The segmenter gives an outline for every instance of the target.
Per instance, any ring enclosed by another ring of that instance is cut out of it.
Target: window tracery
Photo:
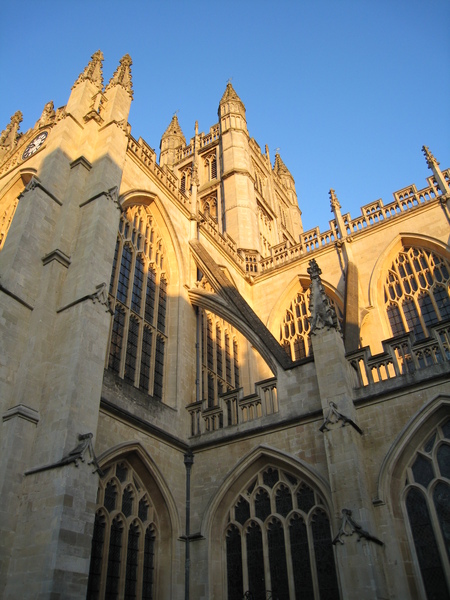
[[[427,599],[448,598],[450,593],[450,420],[447,420],[431,434],[421,448],[417,450],[406,471],[406,480],[403,494],[405,518],[408,524],[412,543]]]
[[[384,296],[387,314],[393,336],[398,335],[412,330],[418,340],[429,336],[429,327],[439,322],[450,318],[450,263],[442,257],[431,251],[417,247],[405,247],[400,251],[389,269],[384,286]]]
[[[110,465],[99,482],[98,499],[92,542],[87,596],[88,600],[107,598],[111,600],[120,598],[131,599],[151,600],[156,597],[154,586],[155,552],[158,530],[156,516],[150,496],[137,475],[125,460]]]
[[[209,408],[218,405],[218,395],[240,387],[239,359],[239,347],[236,332],[230,324],[208,311],[202,311],[202,323],[203,337],[202,341],[203,353],[202,367],[203,371],[203,399]]]
[[[217,220],[217,193],[208,195],[200,200],[201,208],[202,213],[206,216],[210,217],[215,220]]]
[[[301,288],[289,305],[284,318],[280,326],[279,340],[286,352],[294,361],[302,359],[312,354],[312,349],[310,335],[310,320],[311,314],[309,309],[310,299],[310,291],[308,287],[301,285]],[[335,311],[339,321],[342,325],[343,317],[342,312],[339,306],[332,298],[328,298]]]
[[[269,467],[259,473],[245,490],[241,491],[230,510],[225,535],[227,562],[227,600],[241,599],[245,592],[250,592],[255,600],[265,599],[269,589],[273,598],[305,598],[313,600],[320,598],[339,598],[339,593],[329,519],[322,496],[306,482],[275,467]]]
[[[213,153],[207,155],[204,159],[205,177],[206,181],[211,181],[217,178],[217,162],[216,153],[215,149]]]
[[[121,218],[116,246],[110,285],[110,300],[114,316],[110,340],[108,368],[130,384],[153,396],[156,400],[163,400],[164,361],[165,347],[167,341],[166,330],[167,304],[167,284],[166,275],[163,269],[164,253],[163,244],[151,216],[142,205],[128,209]]]

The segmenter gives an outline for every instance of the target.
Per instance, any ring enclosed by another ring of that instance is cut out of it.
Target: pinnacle
[[[128,93],[132,99],[133,96],[131,70],[132,61],[129,54],[125,54],[119,62],[119,65],[114,73],[105,90],[106,91],[112,87],[118,85],[122,86]]]
[[[181,128],[176,114],[174,114],[169,125],[164,133],[162,137],[166,137],[166,136],[175,134],[176,135],[182,135],[183,137],[183,133]]]
[[[219,104],[229,100],[236,100],[242,103],[243,105],[242,101],[237,94],[232,85],[231,82],[228,82],[224,93],[221,99]]]
[[[284,174],[291,175],[289,171],[281,158],[280,154],[276,151],[275,158],[274,170],[276,174],[280,175]]]
[[[99,88],[103,88],[102,62],[104,58],[103,53],[99,50],[93,54],[90,61],[84,70],[79,76],[76,81],[73,87],[82,82],[88,80],[92,81],[95,85],[96,83]]]

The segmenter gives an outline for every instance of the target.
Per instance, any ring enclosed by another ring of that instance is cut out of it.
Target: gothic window
[[[214,150],[214,153],[208,155],[204,160],[205,169],[206,177],[206,181],[211,181],[217,178],[217,163],[216,154]]]
[[[180,191],[184,193],[185,194],[190,191],[191,169],[191,165],[183,170],[180,175]]]
[[[276,467],[269,467],[258,474],[252,485],[241,491],[231,508],[225,534],[225,541],[227,561],[227,600],[240,600],[246,593],[255,600],[263,600],[269,597],[295,600],[299,598],[314,600],[340,597],[336,571],[329,518],[321,495],[302,480]]]
[[[309,309],[310,297],[310,288],[305,286],[298,292],[286,311],[286,314],[280,326],[279,341],[287,353],[294,361],[302,359],[312,354],[312,350],[310,336],[310,320],[311,314]],[[337,303],[329,297],[327,298],[336,312],[339,322],[342,323],[343,319],[342,312]]]
[[[420,340],[429,335],[429,328],[437,323],[450,317],[450,263],[442,257],[426,249],[414,247],[405,247],[400,251],[390,267],[384,286],[387,315],[394,336],[409,331],[414,332],[416,339]]]
[[[240,384],[239,357],[239,349],[236,333],[232,326],[212,313],[202,310],[201,317],[203,333],[202,337],[203,389],[203,398],[210,408],[218,405],[218,395],[239,388]]]
[[[202,198],[200,202],[201,206],[201,210],[204,215],[209,217],[217,221],[217,194],[215,193]]]
[[[157,537],[157,526],[154,508],[148,493],[136,474],[127,462],[121,461],[110,466],[100,480],[97,505],[92,542],[87,596],[88,600],[118,599],[151,600],[156,597],[154,586],[155,548]]]
[[[114,315],[111,332],[108,368],[130,384],[159,400],[163,399],[164,352],[166,340],[167,292],[167,278],[163,269],[164,251],[162,242],[151,216],[142,205],[128,209],[121,218],[113,265],[110,286],[110,300]]]
[[[427,599],[446,599],[450,597],[450,434],[450,420],[436,429],[414,456],[407,469],[405,488],[403,494],[405,511],[411,537],[412,544]]]

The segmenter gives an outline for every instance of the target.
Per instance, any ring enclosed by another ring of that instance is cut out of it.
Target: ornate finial
[[[425,156],[428,167],[429,167],[431,170],[433,165],[438,165],[440,164],[435,158],[427,146],[423,145],[422,150]]]
[[[230,77],[227,81],[227,86],[228,84],[231,85],[232,79],[234,78]]]
[[[36,125],[39,127],[43,127],[47,125],[52,121],[54,120],[55,116],[54,104],[53,101],[51,101],[47,103],[46,104],[41,115],[41,116]]]
[[[326,327],[328,329],[332,328],[339,329],[338,321],[334,310],[328,298],[327,297],[320,278],[321,271],[314,258],[309,263],[309,267],[307,271],[311,278],[310,294],[311,330],[311,334],[314,334],[316,330],[322,329]]]
[[[133,98],[132,81],[131,76],[131,72],[130,68],[132,64],[131,57],[127,54],[122,57],[119,63],[119,65],[110,81],[106,87],[105,92],[114,86],[119,85],[123,87],[127,91],[131,98]]]
[[[335,189],[330,189],[329,193],[330,199],[331,209],[333,213],[336,209],[338,209],[342,208],[335,193]]]
[[[87,80],[91,81],[95,84],[100,88],[104,88],[103,87],[102,62],[104,58],[103,53],[99,50],[93,54],[90,61],[84,70],[79,76],[74,85],[72,89],[77,85],[82,82]]]
[[[178,113],[180,112],[178,108],[173,114],[173,116],[177,118]]]
[[[280,152],[280,147],[276,147],[278,148],[275,148],[275,154],[279,156]]]
[[[21,111],[16,111],[11,117],[10,122],[7,126],[2,132],[0,136],[0,146],[8,147],[8,150],[16,145],[18,137],[18,131],[23,118]]]

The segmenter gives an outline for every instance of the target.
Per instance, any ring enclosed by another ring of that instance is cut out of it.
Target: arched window
[[[208,311],[202,311],[202,324],[203,334],[202,338],[203,356],[203,397],[209,408],[218,405],[218,395],[240,387],[239,360],[239,348],[237,338],[237,333],[230,324]]]
[[[259,473],[237,497],[230,511],[225,537],[227,564],[227,600],[240,600],[247,591],[254,600],[266,600],[269,590],[273,598],[294,599],[300,598],[311,599],[327,598],[340,599],[329,518],[321,495],[306,482],[295,476],[275,467],[269,467]]]
[[[157,540],[157,517],[150,496],[137,475],[125,460],[113,464],[106,469],[100,481],[96,514],[93,534],[87,596],[87,600],[114,599],[133,599],[150,600],[157,597],[154,587],[155,547]]]
[[[429,327],[439,322],[450,318],[450,296],[449,292],[450,276],[450,263],[442,257],[426,249],[415,247],[405,247],[400,251],[390,267],[384,286],[386,309],[393,336],[412,330],[418,340],[429,336]]]
[[[404,509],[413,548],[414,562],[418,567],[427,599],[432,600],[448,599],[450,595],[450,420],[447,420],[432,433],[410,461],[406,474],[406,483],[403,492]]]
[[[217,166],[216,151],[208,155],[204,160],[205,169],[206,175],[206,181],[211,181],[217,178]]]
[[[167,283],[166,274],[163,269],[164,251],[162,242],[151,216],[143,206],[129,208],[121,218],[110,284],[110,300],[114,315],[111,334],[108,368],[122,378],[129,384],[139,388],[160,401],[163,397],[164,353],[167,339],[166,332],[167,302]]]
[[[305,286],[298,292],[290,304],[285,316],[280,326],[279,340],[289,356],[294,360],[299,360],[312,354],[312,350],[310,336],[310,320],[311,314],[309,309],[310,297],[310,288]],[[329,301],[336,312],[339,321],[341,324],[343,319],[341,309],[334,300],[328,297]]]

